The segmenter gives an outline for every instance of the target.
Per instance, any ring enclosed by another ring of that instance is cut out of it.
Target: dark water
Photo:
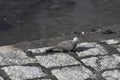
[[[99,28],[103,26],[104,25],[110,25],[119,23],[120,19],[119,16],[120,18],[119,12],[120,14],[119,7],[120,7],[118,1],[114,0],[106,2],[103,1],[105,0],[96,0],[98,1],[92,0],[1,0],[0,3],[0,45],[9,44],[25,41],[32,40],[36,40],[46,38],[55,37],[60,36],[69,35],[73,32],[71,31],[87,31],[92,28]]]
[[[6,23],[0,23],[0,32],[6,31],[14,28],[14,26],[10,24]]]

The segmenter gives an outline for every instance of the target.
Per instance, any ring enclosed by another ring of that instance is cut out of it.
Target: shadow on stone
[[[76,47],[78,48],[74,48],[74,49],[70,51],[74,52],[78,52],[90,49],[91,48],[95,48],[93,47]]]
[[[94,80],[96,79],[86,78],[88,79],[84,79],[87,80]]]

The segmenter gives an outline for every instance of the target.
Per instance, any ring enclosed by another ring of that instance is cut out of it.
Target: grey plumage
[[[46,52],[57,50],[58,51],[69,51],[73,50],[76,46],[78,42],[78,37],[74,37],[73,40],[69,40],[63,41],[59,43],[55,46],[51,48],[46,50]]]

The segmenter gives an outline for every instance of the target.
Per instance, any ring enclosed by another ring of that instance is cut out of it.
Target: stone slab
[[[36,56],[36,58],[40,64],[46,67],[46,68],[58,66],[65,66],[72,65],[79,64],[81,63],[77,61],[72,57],[67,54],[61,53],[60,52],[52,55],[39,56]]]
[[[34,78],[39,77],[43,77],[47,75],[43,72],[42,73],[42,69],[40,67],[36,67],[22,66],[11,66],[9,67],[3,67],[2,69],[6,72],[10,79],[11,77],[11,80],[22,80]]]
[[[52,70],[52,74],[56,76],[58,79],[59,80],[86,80],[88,78],[92,78],[93,77],[93,73],[88,69],[82,66],[77,66],[75,67],[67,67],[65,68]]]
[[[15,50],[17,51],[13,51],[6,53],[0,53],[0,65],[20,65],[30,63],[36,63],[37,62],[36,59],[31,58],[27,56],[26,55],[23,51],[19,50]]]

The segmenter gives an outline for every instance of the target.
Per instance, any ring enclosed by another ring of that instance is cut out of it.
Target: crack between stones
[[[25,79],[26,80],[36,80],[41,79],[39,80],[44,79],[48,79],[55,80],[54,77],[48,78],[50,77],[37,77],[37,78]]]
[[[120,57],[120,52],[115,48],[111,46],[104,42],[95,42],[98,44],[102,46],[109,54],[110,55],[114,54],[118,54]]]
[[[46,68],[38,63],[27,63],[29,64],[25,64],[21,66],[26,66],[37,67],[41,67],[42,71],[46,74],[48,75],[44,77],[40,77],[40,79],[42,79],[46,78],[44,79],[48,78],[54,80],[58,80],[53,74],[52,76],[51,70],[47,68]],[[28,80],[29,80],[29,79],[28,78]],[[30,80],[31,80],[31,79],[30,78]],[[34,79],[33,78],[33,80],[34,80]]]
[[[80,66],[80,64],[75,64],[77,65],[72,65],[62,66],[58,66],[47,68],[51,70],[57,69],[61,69],[67,67],[71,67]]]
[[[99,71],[99,72],[95,70],[95,69],[90,66],[88,66],[80,60],[83,59],[85,59],[93,57],[105,56],[108,55],[119,54],[120,56],[120,53],[116,50],[117,49],[113,47],[104,42],[95,42],[98,44],[102,46],[108,53],[109,54],[101,55],[91,55],[83,57],[78,57],[78,55],[74,52],[69,52],[68,54],[78,61],[84,66],[90,70],[94,73],[97,79],[98,80],[107,80],[103,78],[102,75],[102,73],[105,71],[114,70],[118,69],[117,70],[120,68],[108,69],[101,71]],[[34,64],[30,63],[22,66],[32,66],[41,67],[43,71],[44,72],[49,75],[53,76],[51,72],[51,70],[56,69],[60,69],[66,67],[80,66],[80,64],[74,65],[61,66],[57,66],[49,68],[44,68],[46,67],[42,66],[38,63],[37,64],[33,63]],[[29,54],[28,54],[25,52],[27,55],[31,57],[37,59],[34,57],[39,55],[42,56],[49,55],[47,54],[52,55],[56,53],[57,52],[52,52],[46,53],[42,54],[44,53],[40,54],[42,53],[37,54],[39,53],[35,54],[32,53],[32,52]],[[54,76],[54,80],[57,80],[56,76],[55,78]]]
[[[7,74],[4,70],[0,69],[0,76],[5,80],[11,80]]]
[[[93,68],[91,66],[87,66],[86,64],[81,61],[81,60],[75,52],[68,52],[70,53],[66,53],[68,54],[76,60],[80,62],[82,66],[83,65],[84,66],[93,72],[93,75],[94,73],[96,77],[94,77],[98,80],[107,80],[102,77],[102,73],[97,71]]]
[[[12,65],[0,65],[0,68],[12,66]],[[14,66],[15,65],[13,65],[13,66]]]
[[[110,54],[105,54],[103,55],[88,55],[83,57],[79,57],[80,59],[80,60],[89,58],[93,57],[97,57],[109,55]]]
[[[120,68],[110,68],[108,69],[103,70],[100,72],[104,73],[106,71],[111,71],[116,70],[120,70]]]
[[[0,68],[14,66],[25,66],[36,67],[40,67],[41,69],[46,75],[45,77],[40,77],[37,79],[47,79],[58,80],[53,74],[52,76],[51,70],[47,68],[46,68],[38,63],[26,63],[28,64],[18,65],[6,65],[0,66]],[[4,78],[4,80],[11,80],[7,74],[4,70],[0,69],[0,76]],[[38,78],[34,78],[32,79],[25,79],[28,80],[34,80]]]
[[[93,72],[97,71],[93,68],[84,64],[81,60],[76,53],[72,52],[68,52],[70,53],[66,53],[68,54],[72,57],[79,62],[84,66],[88,68]]]
[[[30,63],[21,65],[0,65],[0,68],[12,66],[29,66],[33,67],[31,66],[37,67],[41,67],[42,71],[49,76],[41,77],[38,78],[26,79],[27,80],[43,79],[47,79],[58,80],[51,72],[51,70],[55,69],[59,69],[67,67],[71,67],[83,65],[84,66],[93,72],[96,76],[97,78],[98,76],[97,80],[107,80],[103,78],[101,74],[106,71],[119,70],[120,70],[120,68],[112,68],[106,69],[102,71],[98,72],[93,68],[91,66],[87,66],[86,64],[81,61],[81,59],[85,59],[93,57],[96,57],[103,56],[116,54],[120,55],[120,54],[117,50],[117,49],[109,45],[104,42],[96,42],[99,44],[110,54],[100,55],[91,55],[83,57],[78,57],[78,55],[74,52],[70,52],[66,53],[68,54],[76,60],[80,62],[81,64],[72,65],[62,66],[57,66],[49,68],[45,68],[45,67],[38,63]],[[7,74],[4,70],[0,69],[0,76],[4,78],[4,80],[11,80]],[[25,54],[29,57],[36,59],[37,62],[38,62],[36,58],[34,57],[37,55],[42,55],[40,56],[45,55],[49,54],[48,53],[44,54],[35,54],[31,53],[29,54],[25,52]],[[48,55],[52,55],[56,53],[57,52],[52,52],[52,53]]]

